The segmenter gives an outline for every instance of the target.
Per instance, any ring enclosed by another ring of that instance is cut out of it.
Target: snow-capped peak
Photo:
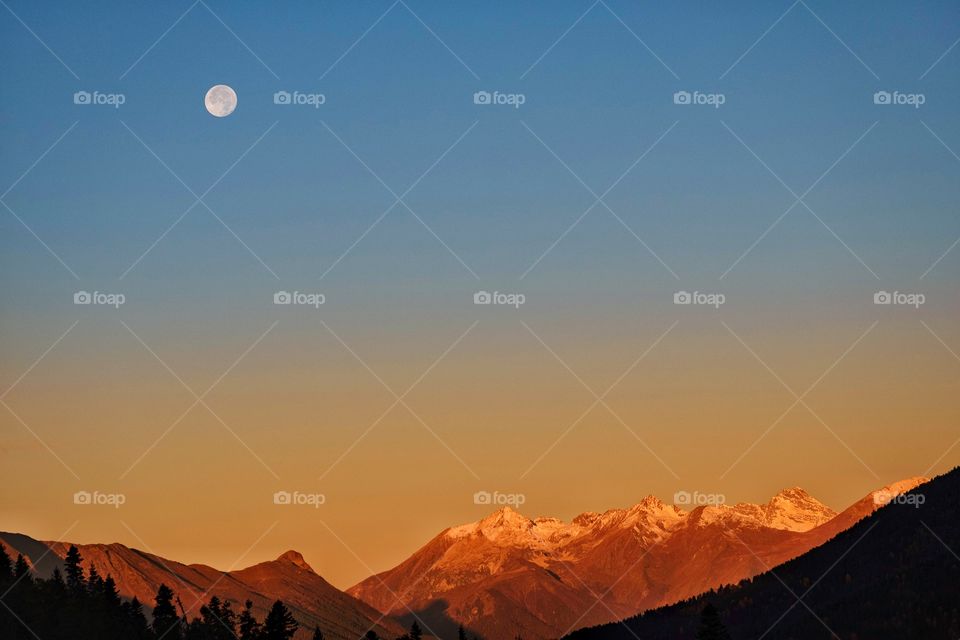
[[[836,512],[813,497],[803,489],[798,487],[793,487],[779,492],[763,507],[764,525],[774,528],[796,531],[806,531],[826,522],[835,517]]]
[[[798,532],[808,531],[834,518],[837,514],[833,510],[814,498],[802,488],[794,487],[779,491],[767,504],[739,503],[731,506],[724,504],[700,507],[691,512],[689,520],[692,524],[704,526],[719,521],[734,521],[746,526],[770,528]]]

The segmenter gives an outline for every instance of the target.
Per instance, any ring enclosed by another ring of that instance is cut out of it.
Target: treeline
[[[238,612],[215,596],[198,610],[200,615],[188,621],[172,589],[165,585],[160,586],[154,600],[149,624],[142,604],[136,597],[127,602],[121,598],[113,577],[101,577],[94,566],[86,575],[81,565],[81,556],[76,546],[71,546],[65,558],[63,572],[58,567],[47,580],[33,576],[25,559],[20,554],[14,562],[0,544],[0,638],[7,640],[177,640],[290,640],[300,626],[280,599],[275,602],[262,622],[254,617],[250,600]],[[318,627],[313,634],[315,640],[323,640],[323,632]]]

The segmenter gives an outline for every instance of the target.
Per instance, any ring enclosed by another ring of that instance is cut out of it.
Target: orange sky
[[[7,410],[0,414],[4,432],[2,527],[41,538],[57,538],[76,521],[66,539],[81,542],[120,542],[182,561],[237,567],[274,557],[287,548],[298,548],[320,573],[342,588],[393,565],[446,526],[481,518],[490,508],[472,504],[475,490],[524,493],[523,513],[569,518],[580,512],[630,505],[650,493],[669,501],[676,490],[721,492],[731,501],[764,501],[782,487],[800,485],[837,510],[873,489],[906,476],[943,472],[960,459],[958,448],[937,461],[956,438],[959,362],[914,318],[885,317],[803,399],[837,436],[799,404],[728,472],[736,460],[795,401],[791,393],[729,332],[733,330],[799,395],[820,376],[873,324],[857,319],[815,329],[787,319],[782,330],[734,329],[745,320],[734,314],[686,316],[603,399],[618,417],[598,404],[557,444],[557,439],[595,400],[576,376],[601,395],[673,322],[622,323],[612,336],[569,342],[575,322],[553,319],[482,318],[404,399],[420,419],[398,404],[363,439],[357,439],[395,400],[388,390],[322,326],[283,320],[204,399],[237,437],[202,406],[195,407],[121,479],[122,475],[193,402],[191,394],[121,326],[82,321],[4,400],[80,478],[76,479]],[[467,320],[418,338],[419,353],[400,335],[329,326],[399,395],[473,323]],[[199,394],[271,324],[267,322],[195,359],[186,349],[163,348],[164,337],[137,332]],[[70,496],[79,489],[125,493],[123,508],[74,506]],[[321,508],[273,505],[276,489],[325,494]],[[940,324],[938,336],[960,345],[956,328]],[[577,375],[572,374],[531,334],[532,329]],[[663,462],[650,454],[627,428],[638,434]]]

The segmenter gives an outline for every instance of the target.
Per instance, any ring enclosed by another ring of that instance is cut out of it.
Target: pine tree
[[[235,640],[236,636],[235,626],[235,615],[232,610],[229,602],[222,602],[217,596],[213,596],[208,604],[200,608],[201,619],[200,626],[204,638],[211,640]]]
[[[711,604],[707,604],[704,608],[701,614],[700,626],[696,636],[696,640],[731,640],[725,626],[722,623],[717,609]]]
[[[252,601],[247,600],[243,610],[239,615],[239,640],[256,640],[259,635],[261,625],[253,615],[252,610],[253,605]]]
[[[324,640],[324,635],[320,629],[319,626],[315,626],[314,632],[313,633],[312,640]]]
[[[161,635],[166,640],[178,640],[181,636],[179,629],[179,625],[180,621],[175,608],[173,604],[174,594],[172,590],[164,584],[161,584],[155,598],[155,606],[153,610],[153,630],[159,638]]]
[[[288,640],[293,637],[299,625],[285,605],[279,599],[273,604],[264,621],[261,636],[262,640]]]
[[[423,634],[422,630],[418,624],[416,620],[414,620],[411,626],[409,634],[411,640],[422,640]]]
[[[150,635],[145,616],[143,612],[143,606],[135,595],[130,602],[123,604],[123,610],[127,632],[126,636],[132,638],[140,640],[146,640]]]
[[[102,592],[103,580],[99,574],[95,566],[91,562],[87,583],[87,591],[92,595],[97,595]]]
[[[14,579],[19,581],[21,578],[29,573],[29,566],[25,559],[23,558],[22,554],[18,554],[14,567],[13,573]]]
[[[64,559],[64,569],[66,576],[66,583],[68,588],[75,594],[80,594],[85,588],[84,572],[81,564],[82,558],[79,551],[75,545],[71,545]]]
[[[4,584],[12,579],[12,565],[11,560],[4,547],[1,543],[0,545],[0,584]]]
[[[121,603],[121,600],[115,581],[109,574],[102,584],[101,591],[103,598],[107,605],[113,608],[119,607]]]

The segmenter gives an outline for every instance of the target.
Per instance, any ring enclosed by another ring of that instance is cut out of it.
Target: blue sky
[[[676,129],[610,193],[609,204],[679,274],[696,282],[716,278],[793,199],[721,123],[729,125],[796,193],[804,190],[875,121],[879,125],[835,172],[810,194],[811,205],[876,273],[905,280],[923,273],[957,227],[952,202],[957,167],[920,120],[954,148],[959,137],[953,114],[958,94],[955,56],[949,55],[921,80],[920,76],[953,43],[956,9],[947,3],[873,6],[868,17],[851,7],[796,5],[734,68],[729,68],[789,6],[761,4],[709,11],[610,3],[609,8],[665,62],[661,64],[602,3],[597,5],[523,78],[524,73],[591,4],[562,1],[546,12],[536,5],[414,3],[408,6],[457,54],[450,53],[403,5],[397,5],[321,79],[324,74],[390,4],[295,3],[280,17],[264,7],[209,4],[252,52],[198,4],[133,69],[129,68],[190,3],[75,9],[10,5],[81,79],[77,80],[20,24],[7,19],[4,116],[10,152],[1,157],[8,182],[74,121],[80,122],[59,150],[7,198],[35,223],[37,232],[88,277],[117,277],[191,201],[190,195],[120,124],[123,119],[195,192],[203,190],[275,121],[278,126],[209,197],[255,251],[284,276],[309,278],[320,272],[392,201],[391,195],[324,128],[325,121],[391,188],[400,193],[475,121],[477,127],[409,196],[410,204],[476,273],[496,279],[515,279],[593,200],[590,193],[528,133],[527,124],[598,194],[677,120]],[[824,250],[813,268],[862,275],[846,268],[853,257],[801,207],[790,215],[811,219],[798,231],[774,233],[762,251]],[[543,267],[547,271],[600,268],[599,260],[565,264],[566,255],[588,253],[591,235],[623,231],[600,206]],[[236,87],[241,107],[225,121],[212,121],[201,108],[200,95],[216,81]],[[80,109],[69,101],[74,89],[124,93],[128,101],[119,109]],[[328,101],[321,109],[276,107],[270,98],[279,89],[324,93]],[[728,98],[721,109],[676,107],[670,98],[675,90],[722,92]],[[922,108],[877,108],[870,97],[881,88],[929,95]],[[478,88],[526,94],[524,107],[480,109],[470,99]],[[437,267],[457,278],[457,262],[437,243]],[[435,243],[417,223],[404,231],[404,241]],[[378,256],[389,266],[407,253],[400,242]],[[633,242],[610,246],[610,259],[637,252]],[[638,259],[644,269],[657,266],[641,247]],[[209,215],[202,207],[190,214],[188,226]],[[241,245],[221,250],[252,260]],[[77,251],[79,238],[104,251]],[[751,278],[749,259],[737,275]],[[165,250],[185,247],[175,236]],[[411,217],[401,206],[390,217]]]

